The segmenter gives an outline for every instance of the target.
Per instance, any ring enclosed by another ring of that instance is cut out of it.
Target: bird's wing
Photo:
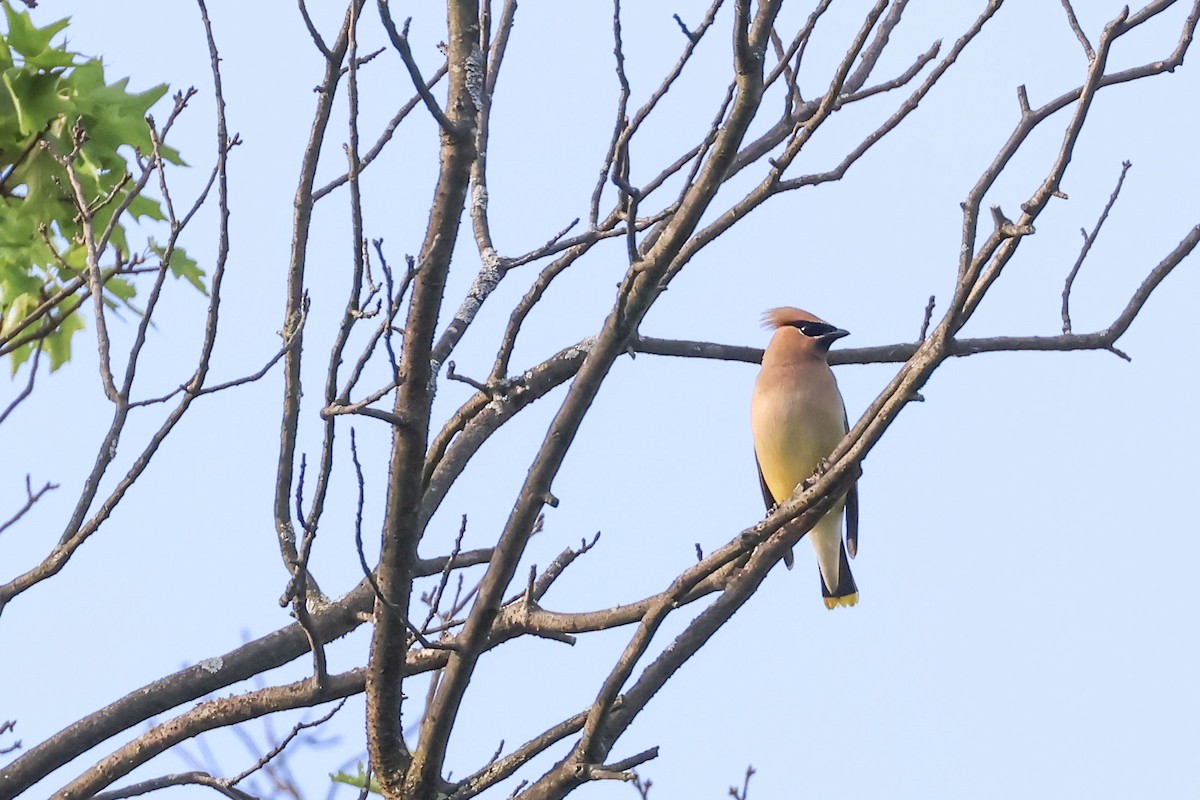
[[[768,513],[777,505],[766,483],[756,454],[756,466],[765,503]],[[792,569],[794,562],[794,554],[790,549],[784,556],[783,560],[787,569]]]
[[[852,559],[856,556],[858,545],[858,529],[859,509],[857,487],[856,482],[849,490],[846,496],[845,508],[846,520],[846,545],[848,554]]]
[[[756,454],[755,460],[763,496],[767,511],[770,512],[777,504],[766,483]]]
[[[852,558],[856,557],[858,546],[858,532],[859,508],[856,480],[847,493],[845,502],[846,544],[848,555]],[[845,425],[845,430],[849,432],[850,428],[847,414],[843,405]]]

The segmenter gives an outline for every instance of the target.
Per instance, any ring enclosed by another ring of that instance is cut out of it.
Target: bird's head
[[[847,336],[849,332],[828,323],[809,312],[793,307],[779,307],[768,310],[763,317],[763,326],[777,331],[771,346],[783,345],[825,355],[835,340]]]

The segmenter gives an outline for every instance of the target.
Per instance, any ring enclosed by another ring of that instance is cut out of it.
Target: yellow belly
[[[826,458],[844,435],[844,418],[822,418],[813,414],[795,413],[796,409],[788,409],[793,413],[771,413],[769,408],[766,413],[755,421],[754,437],[756,453],[764,481],[776,502],[783,502],[791,496],[797,485],[813,475],[821,461]]]

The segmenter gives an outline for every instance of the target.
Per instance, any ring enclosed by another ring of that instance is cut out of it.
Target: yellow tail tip
[[[855,593],[839,597],[824,597],[823,600],[827,609],[833,609],[840,606],[850,607],[857,605],[859,599],[859,595],[856,591]]]

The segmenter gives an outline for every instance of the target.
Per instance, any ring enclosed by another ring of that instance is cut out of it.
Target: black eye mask
[[[804,321],[793,324],[798,330],[806,336],[813,338],[819,338],[840,330],[832,325],[821,322]]]

